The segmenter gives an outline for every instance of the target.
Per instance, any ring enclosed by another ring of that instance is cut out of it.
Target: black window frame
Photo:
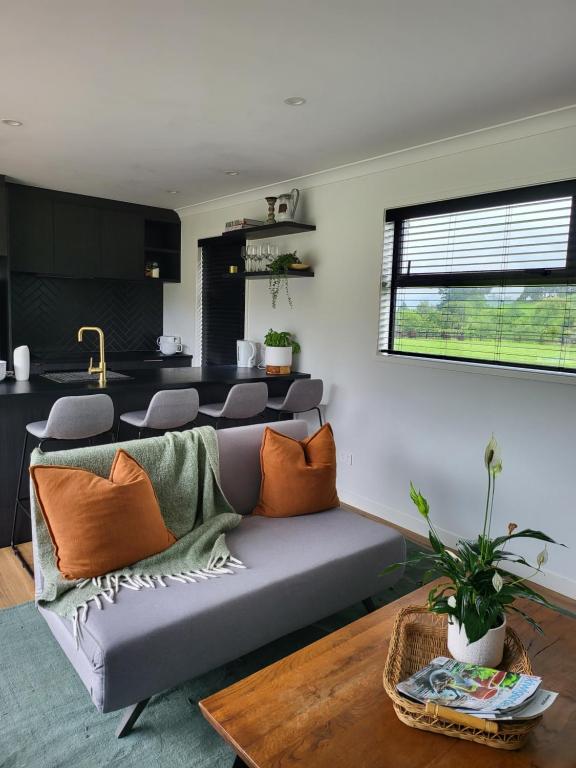
[[[386,209],[385,224],[393,224],[393,237],[392,260],[389,281],[385,284],[383,273],[381,283],[381,297],[384,291],[388,292],[388,341],[386,349],[379,348],[379,353],[399,356],[472,363],[489,366],[549,371],[576,374],[576,369],[475,358],[404,351],[394,349],[394,340],[397,290],[403,288],[476,287],[480,286],[501,287],[540,285],[576,285],[576,179],[473,195],[429,203]],[[404,222],[415,218],[489,208],[505,205],[526,203],[546,200],[570,196],[572,200],[565,267],[535,268],[507,270],[491,270],[458,272],[401,274],[402,254],[402,230]]]

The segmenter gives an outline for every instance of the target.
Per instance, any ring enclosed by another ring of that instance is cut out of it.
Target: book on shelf
[[[445,657],[439,657],[407,679],[397,684],[397,690],[409,699],[425,704],[430,702],[455,709],[456,711],[486,719],[503,720],[514,720],[531,719],[539,716],[556,700],[558,693],[540,689],[541,678],[537,676],[503,671],[456,661]]]
[[[225,223],[225,232],[242,229],[265,225],[265,221],[247,218],[242,218],[238,219],[232,220]]]

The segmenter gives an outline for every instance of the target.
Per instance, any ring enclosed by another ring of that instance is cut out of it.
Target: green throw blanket
[[[52,543],[37,500],[32,498],[32,510],[35,520],[37,536],[37,551],[43,578],[43,587],[37,602],[72,621],[74,633],[78,638],[81,623],[85,621],[89,608],[102,608],[107,602],[112,603],[119,588],[137,589],[163,587],[171,580],[185,583],[205,580],[234,572],[233,568],[243,568],[243,564],[231,555],[226,545],[224,533],[240,524],[241,516],[235,513],[223,494],[219,484],[219,468],[216,432],[209,426],[182,432],[171,432],[159,437],[126,442],[121,445],[147,472],[155,489],[166,525],[176,536],[177,542],[163,552],[101,577],[87,580],[66,580],[57,569]],[[36,449],[31,456],[31,465],[60,465],[80,467],[107,478],[118,445],[102,445],[93,447],[46,453]]]

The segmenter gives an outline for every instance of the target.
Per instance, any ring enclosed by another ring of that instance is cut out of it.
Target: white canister
[[[5,378],[7,369],[7,362],[3,360],[0,360],[0,381],[1,381]]]
[[[449,651],[455,660],[462,662],[495,668],[502,661],[504,650],[504,644],[506,633],[506,618],[504,614],[502,622],[499,626],[489,630],[485,635],[475,642],[469,643],[464,625],[462,625],[453,617],[449,617],[447,642]]]
[[[30,352],[29,347],[24,345],[16,348],[13,353],[14,373],[17,381],[26,381],[29,379],[30,371]]]

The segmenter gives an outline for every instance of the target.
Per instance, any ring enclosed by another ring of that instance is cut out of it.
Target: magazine
[[[398,692],[421,703],[429,701],[472,714],[504,713],[515,709],[522,705],[533,696],[540,686],[541,678],[534,676],[502,671],[460,662],[444,657],[438,657],[428,665],[397,685]]]
[[[516,709],[493,712],[480,713],[467,711],[467,713],[484,719],[507,720],[522,720],[533,719],[539,716],[551,706],[558,696],[558,693],[549,691],[542,689],[538,689],[534,695]]]

